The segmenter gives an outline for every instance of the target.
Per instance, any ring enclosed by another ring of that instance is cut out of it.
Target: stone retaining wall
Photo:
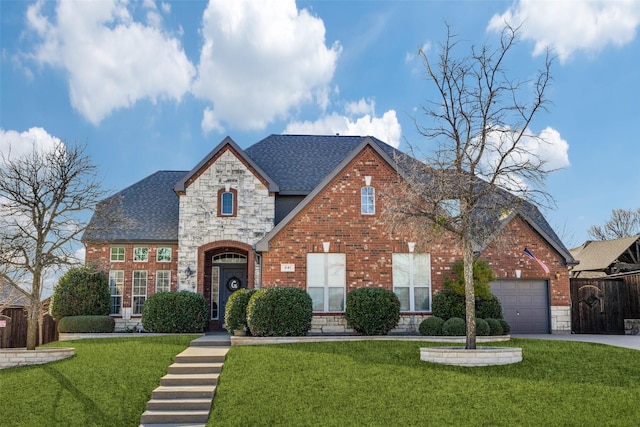
[[[52,348],[48,349],[38,349],[34,350],[18,349],[12,349],[0,350],[0,369],[21,366],[42,364],[71,357],[75,354],[74,348]]]
[[[420,359],[424,361],[441,364],[471,367],[501,365],[517,363],[522,361],[522,349],[513,347],[478,347],[473,350],[468,350],[462,347],[433,347],[429,348],[420,348]]]
[[[625,335],[640,335],[640,319],[624,319],[624,329]]]

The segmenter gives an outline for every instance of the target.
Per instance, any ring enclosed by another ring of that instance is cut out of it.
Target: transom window
[[[110,261],[113,262],[123,262],[125,259],[125,248],[123,247],[111,247],[110,250]]]
[[[307,256],[307,291],[312,298],[313,308],[313,312],[323,312],[344,311],[345,294],[346,284],[346,256],[342,253],[309,253]]]
[[[109,273],[110,304],[110,315],[120,315],[122,306],[122,298],[124,286],[124,270],[110,270]]]
[[[171,270],[158,270],[156,273],[156,292],[170,292],[170,284]]]
[[[142,312],[142,308],[146,300],[147,290],[147,270],[133,270],[132,295],[132,306],[134,315],[140,315]]]
[[[393,280],[394,291],[400,300],[401,306],[401,311],[414,311],[418,312],[431,310],[431,278],[430,255],[427,253],[394,253],[392,256]]]
[[[157,250],[157,261],[160,262],[170,262],[171,260],[172,253],[172,249],[169,247],[159,247]]]
[[[149,251],[148,247],[134,247],[134,258],[133,260],[137,262],[144,262],[148,261],[148,251]]]
[[[213,256],[212,261],[214,263],[247,263],[247,259],[246,256],[236,253],[224,253]]]
[[[370,186],[366,186],[361,188],[361,214],[366,215],[371,215],[375,214],[375,189]]]

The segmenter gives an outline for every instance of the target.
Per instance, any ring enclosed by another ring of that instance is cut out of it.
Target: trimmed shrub
[[[400,302],[395,293],[387,289],[375,288],[360,288],[348,293],[346,297],[346,301],[345,318],[347,322],[347,326],[364,335],[386,335],[397,325],[400,317]]]
[[[479,336],[489,336],[490,334],[490,327],[486,320],[481,318],[476,318],[476,335]]]
[[[466,336],[466,326],[465,322],[462,318],[456,317],[452,317],[444,322],[442,326],[442,331],[444,336]]]
[[[67,316],[60,319],[57,326],[60,333],[110,333],[114,331],[115,325],[115,321],[111,316],[93,315],[89,315],[87,316]]]
[[[161,292],[149,296],[145,302],[142,309],[142,327],[147,331],[161,333],[199,333],[204,331],[208,321],[208,310],[205,298],[201,295],[196,293],[185,291],[179,292]]]
[[[232,293],[226,304],[225,311],[225,320],[224,327],[228,332],[233,333],[235,330],[242,329],[246,330],[248,328],[247,319],[247,311],[246,313],[247,306],[251,297],[255,291],[254,289],[250,289],[242,288]]]
[[[489,326],[490,330],[490,335],[495,336],[503,335],[503,328],[500,321],[497,319],[487,318],[485,320]]]
[[[59,280],[55,287],[51,305],[51,311],[52,317],[57,320],[69,316],[110,315],[110,294],[108,280],[104,274],[90,267],[70,268]]]
[[[432,306],[432,312],[434,316],[439,317],[446,321],[447,320],[454,317],[465,318],[465,312],[466,314],[464,296],[459,295],[451,290],[442,290],[433,297]]]
[[[501,303],[495,296],[491,295],[491,298],[487,299],[476,299],[476,316],[485,319],[489,318],[496,319],[502,319],[503,317]]]
[[[312,312],[312,299],[306,291],[295,287],[272,287],[257,290],[251,297],[246,309],[248,326],[252,335],[257,336],[302,336],[306,335],[311,326]]]
[[[510,326],[508,322],[506,320],[502,319],[498,319],[502,327],[503,331],[503,335],[508,335],[510,332]]]
[[[436,316],[432,316],[424,319],[419,326],[419,333],[424,336],[438,336],[442,335],[442,327],[445,321],[441,318]]]

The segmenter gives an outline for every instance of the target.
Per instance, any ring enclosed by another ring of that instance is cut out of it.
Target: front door
[[[235,266],[225,266],[221,267],[220,276],[220,314],[222,322],[224,322],[224,315],[227,301],[230,295],[238,289],[247,287],[247,274],[246,265],[241,267]]]
[[[209,328],[211,330],[219,330],[223,329],[226,304],[230,295],[238,289],[247,287],[247,259],[245,255],[236,253],[227,252],[214,255],[211,259],[211,273],[210,278],[211,282],[210,293],[205,288],[205,297],[209,297],[211,310]]]

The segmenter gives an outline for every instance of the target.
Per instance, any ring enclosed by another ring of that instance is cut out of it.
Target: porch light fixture
[[[370,186],[371,184],[372,176],[367,176],[369,175],[365,176],[364,175],[365,180],[365,184],[366,186]]]
[[[185,273],[187,277],[188,279],[193,273],[192,269],[188,266],[185,270]]]
[[[561,276],[562,275],[558,272],[556,272],[555,275],[556,280],[559,280]]]
[[[413,253],[415,249],[415,244],[417,243],[413,242],[409,242],[407,243],[408,245],[408,249],[410,253]]]
[[[519,269],[516,269],[515,272],[515,277],[519,279],[520,277],[521,279],[521,275],[522,271]]]
[[[323,247],[323,251],[326,253],[328,253],[330,249],[330,242],[326,241],[327,242],[322,242]]]

